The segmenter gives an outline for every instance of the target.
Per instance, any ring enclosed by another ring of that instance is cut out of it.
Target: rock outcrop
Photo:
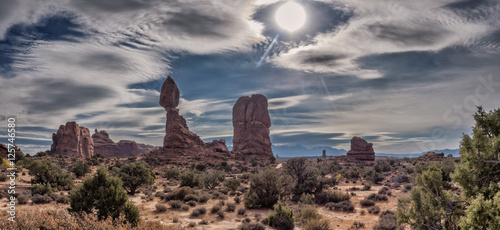
[[[7,145],[2,143],[0,143],[0,156],[4,158],[8,158],[8,154],[9,150]],[[18,147],[14,145],[13,147],[15,150],[15,152],[21,152],[21,149]]]
[[[438,153],[430,151],[419,157],[418,158],[419,160],[430,161],[442,161],[444,158],[444,153]]]
[[[204,143],[199,136],[189,130],[186,121],[179,113],[177,106],[179,105],[180,93],[175,81],[169,76],[162,85],[159,103],[161,106],[165,108],[167,120],[163,145],[163,149],[168,151],[185,154],[208,154],[216,152],[223,152],[227,153],[229,152],[225,144],[225,140],[215,140],[210,143]]]
[[[95,128],[95,132],[92,136],[94,143],[94,150],[95,154],[100,154],[105,157],[128,157],[146,153],[154,150],[156,147],[149,145],[143,144],[139,144],[134,141],[126,140],[121,140],[116,143],[109,138],[109,134],[104,130],[99,131]]]
[[[272,156],[271,142],[269,137],[271,122],[268,110],[268,105],[267,98],[260,94],[256,94],[256,95],[240,97],[235,104],[233,108],[233,125],[234,129],[233,144],[233,152],[237,154],[250,155]]]
[[[91,136],[88,128],[79,125],[75,121],[71,122],[67,122],[66,125],[61,125],[56,133],[52,134],[53,143],[51,147],[51,153],[55,155],[66,155],[84,157],[89,158],[94,155],[94,142]]]
[[[367,161],[374,161],[375,159],[375,153],[373,149],[373,144],[369,143],[365,140],[359,137],[356,136],[351,139],[351,149],[347,152],[347,156],[350,158],[358,160]]]

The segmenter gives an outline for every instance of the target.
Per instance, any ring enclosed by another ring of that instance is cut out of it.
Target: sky
[[[91,129],[106,130],[114,141],[129,140],[160,146],[163,140],[166,113],[158,103],[161,85],[168,75],[173,77],[181,91],[180,112],[187,120],[189,128],[207,142],[224,137],[231,148],[233,130],[231,108],[239,97],[259,93],[268,97],[271,120],[271,140],[274,146],[302,145],[308,148],[319,146],[348,149],[352,136],[360,136],[373,143],[375,152],[404,154],[444,148],[457,149],[463,133],[470,133],[474,122],[472,118],[476,105],[483,105],[486,110],[500,108],[500,2],[496,0],[346,0],[296,1],[307,12],[305,25],[292,33],[279,27],[274,16],[277,9],[287,1],[263,0],[228,0],[224,1],[170,0],[51,0],[43,1],[21,0],[0,0],[0,122],[5,125],[9,116],[17,119],[16,143],[28,154],[50,149],[52,133],[69,120]],[[258,62],[278,33],[279,38],[258,67]],[[6,126],[0,138],[7,142]]]

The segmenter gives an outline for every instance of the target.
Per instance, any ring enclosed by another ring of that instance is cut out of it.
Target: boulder
[[[235,104],[233,108],[233,125],[234,129],[233,144],[233,150],[236,154],[253,155],[272,156],[271,142],[269,137],[271,122],[268,110],[268,105],[267,98],[260,94],[256,94],[256,95],[240,97]]]
[[[57,132],[52,134],[53,143],[51,147],[51,153],[55,155],[63,155],[76,156],[88,158],[92,157],[94,154],[94,142],[87,127],[79,126],[76,122],[72,121],[60,126]]]
[[[351,149],[347,152],[347,156],[353,159],[365,161],[374,161],[375,159],[375,153],[373,149],[373,144],[369,143],[365,140],[359,137],[356,136],[351,139]]]

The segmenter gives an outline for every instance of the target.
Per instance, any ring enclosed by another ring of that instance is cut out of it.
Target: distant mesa
[[[430,151],[419,157],[418,158],[419,160],[430,161],[442,161],[444,158],[444,152],[438,153],[431,151]]]
[[[271,143],[269,135],[270,132],[271,122],[268,110],[268,102],[266,97],[260,94],[257,94],[250,97],[246,96],[240,97],[235,104],[233,108],[233,125],[234,129],[233,144],[233,152],[237,154],[250,155],[272,156],[273,154],[271,147]]]
[[[209,143],[204,143],[199,136],[189,130],[186,120],[179,113],[177,107],[179,104],[180,92],[174,80],[169,76],[162,85],[159,103],[166,110],[166,123],[165,134],[163,142],[163,150],[167,152],[167,154],[174,155],[184,155],[188,154],[203,155],[215,153],[224,153],[229,154],[229,153],[225,140],[215,140]]]
[[[101,155],[105,157],[129,157],[147,153],[158,148],[151,145],[136,143],[135,141],[125,140],[121,140],[116,143],[109,138],[109,134],[104,130],[99,131],[95,128],[95,132],[92,136],[94,143],[94,152]]]
[[[91,136],[88,128],[79,125],[74,121],[70,122],[67,122],[66,125],[61,125],[58,130],[57,133],[53,133],[52,137],[53,143],[51,147],[51,153],[55,155],[62,155],[77,156],[87,158],[91,158],[94,154],[94,142]]]
[[[351,139],[351,149],[347,152],[347,156],[352,159],[364,161],[374,161],[375,159],[375,153],[373,149],[373,144],[369,143],[365,140],[359,137],[356,136]]]

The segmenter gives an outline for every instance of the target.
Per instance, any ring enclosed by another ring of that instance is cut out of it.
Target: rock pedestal
[[[375,159],[375,153],[373,149],[373,144],[369,143],[365,140],[359,137],[356,136],[351,139],[351,149],[347,152],[347,156],[350,158],[358,160],[367,161],[374,161]]]
[[[233,152],[237,154],[250,155],[255,155],[272,156],[271,142],[269,137],[271,122],[268,111],[268,105],[267,98],[260,94],[256,94],[256,95],[240,97],[235,104],[233,108],[233,125],[234,129],[233,144]]]
[[[58,155],[60,154],[64,155],[77,156],[89,158],[94,155],[94,143],[92,138],[91,138],[89,129],[85,127],[79,125],[74,121],[72,122],[67,122],[66,125],[61,125],[56,133],[52,134],[53,143],[51,149],[52,154]]]

